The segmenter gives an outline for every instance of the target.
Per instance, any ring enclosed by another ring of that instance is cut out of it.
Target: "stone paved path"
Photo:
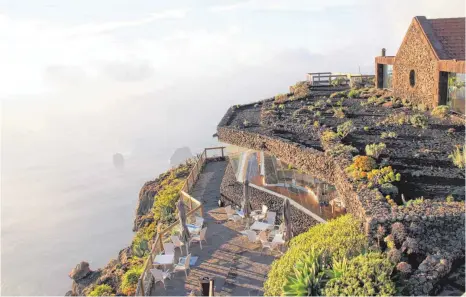
[[[220,196],[220,186],[227,163],[227,161],[207,163],[191,194],[194,197],[204,204],[204,216],[207,227],[207,243],[203,243],[203,249],[201,250],[198,243],[193,243],[189,250],[192,255],[200,257],[188,273],[187,279],[182,271],[173,275],[171,280],[166,280],[166,290],[160,282],[154,285],[151,296],[186,296],[193,290],[199,290],[199,278],[206,276],[215,278],[215,296],[257,296],[263,294],[263,284],[271,263],[276,258],[267,251],[260,253],[260,244],[250,244],[246,237],[239,232],[245,229],[241,222],[226,221],[227,217],[223,208],[219,208],[217,203]],[[177,249],[176,261],[180,255]]]

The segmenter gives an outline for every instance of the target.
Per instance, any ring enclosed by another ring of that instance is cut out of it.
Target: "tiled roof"
[[[449,60],[453,59],[460,60],[465,60],[465,18],[451,18],[427,19],[424,17],[416,17],[421,25],[437,55],[442,60]]]

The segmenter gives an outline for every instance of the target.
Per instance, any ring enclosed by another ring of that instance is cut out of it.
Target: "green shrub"
[[[398,172],[396,175],[391,166],[387,166],[379,169],[374,169],[367,173],[367,180],[371,182],[374,185],[381,185],[387,183],[389,183],[401,180],[401,176]]]
[[[440,105],[436,107],[431,111],[431,115],[438,118],[444,118],[448,115],[450,108],[449,106],[444,105]]]
[[[386,151],[386,147],[385,143],[380,143],[376,144],[370,144],[366,145],[365,149],[366,155],[373,157],[376,159],[378,159],[380,155]]]
[[[309,88],[310,86],[308,82],[306,81],[299,81],[301,82],[297,82],[294,86],[291,86],[291,90],[293,94],[292,98],[289,99],[291,100],[300,99],[305,97],[309,95],[310,94],[310,90]]]
[[[446,198],[446,202],[454,202],[455,200],[453,195],[451,194],[449,194]]]
[[[407,201],[405,205],[406,206],[416,205],[420,205],[420,204],[424,203],[424,198],[422,197],[420,197],[415,199],[409,200]]]
[[[367,132],[368,131],[370,130],[370,127],[366,126],[365,127],[364,125],[363,130]]]
[[[288,101],[288,95],[286,94],[279,94],[275,96],[274,99],[276,103],[281,103],[286,101],[287,99]]]
[[[382,139],[391,138],[395,138],[397,137],[397,133],[395,132],[382,132],[381,137]]]
[[[353,163],[345,169],[345,170],[353,180],[360,180],[366,178],[367,178],[368,171],[373,170],[376,166],[376,162],[372,157],[366,156],[355,156],[353,159]]]
[[[343,139],[351,132],[354,130],[354,126],[352,121],[350,120],[349,120],[340,125],[337,126],[337,132],[339,136]]]
[[[455,150],[448,156],[453,162],[455,166],[462,169],[465,167],[466,151],[466,144],[465,146],[464,144],[462,149],[460,146],[457,146]]]
[[[319,109],[325,109],[323,108],[327,107],[327,103],[323,100],[318,100],[318,101],[314,103],[314,106]]]
[[[350,145],[338,144],[334,146],[327,151],[327,154],[334,157],[336,156],[345,155],[357,154],[358,152],[358,150],[354,147]]]
[[[138,280],[141,275],[143,271],[143,267],[141,266],[135,266],[130,269],[124,274],[122,278],[121,289],[124,294],[129,295],[135,295],[137,286]]]
[[[312,248],[308,253],[303,253],[301,259],[296,264],[291,275],[289,275],[283,288],[283,296],[321,296],[321,290],[322,280],[324,276],[323,268],[324,264],[324,258],[321,250],[316,250]]]
[[[293,238],[290,243],[288,251],[280,258],[273,262],[266,281],[264,285],[264,295],[269,296],[278,296],[282,295],[284,286],[288,277],[293,271],[294,266],[304,253],[308,253],[313,248],[317,250],[323,250],[331,256],[341,257],[344,256],[351,256],[359,254],[366,246],[366,238],[360,227],[362,223],[348,214],[339,217],[324,224],[319,224],[310,228],[307,232],[301,234]]]
[[[391,276],[394,266],[383,254],[377,252],[373,252],[365,255],[361,255],[349,261],[347,269],[340,278],[331,279],[326,285],[324,290],[326,296],[390,296],[395,295],[396,291],[395,285],[391,278]]]
[[[103,284],[96,286],[89,294],[88,296],[111,296],[111,295],[113,292],[113,290],[110,285],[106,284]]]
[[[410,117],[410,123],[415,127],[419,127],[424,129],[427,128],[428,124],[428,119],[425,115],[419,114],[415,114]]]
[[[398,193],[398,188],[392,184],[390,183],[383,183],[381,186],[381,192],[385,195],[395,195],[395,197]]]
[[[402,125],[407,122],[407,120],[408,116],[403,112],[397,112],[399,113],[394,113],[387,116],[384,120],[380,122],[380,124],[385,125]]]
[[[344,108],[342,107],[333,107],[332,109],[334,114],[333,116],[337,118],[345,118],[346,114],[345,116]]]
[[[339,135],[333,131],[331,130],[327,130],[322,133],[321,138],[322,142],[327,143],[333,142],[339,140]]]
[[[360,91],[355,89],[351,89],[348,94],[348,97],[351,98],[355,98],[359,97],[360,93]]]

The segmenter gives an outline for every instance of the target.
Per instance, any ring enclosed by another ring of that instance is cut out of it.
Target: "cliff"
[[[151,245],[151,241],[155,234],[157,224],[169,224],[173,218],[173,214],[175,211],[175,203],[178,197],[175,193],[178,193],[186,177],[188,176],[192,164],[189,159],[186,163],[161,174],[156,179],[146,182],[141,188],[135,214],[133,229],[136,233],[130,245],[124,248],[118,253],[118,257],[109,261],[105,267],[95,270],[91,270],[88,263],[84,261],[80,262],[70,273],[69,276],[72,280],[72,288],[66,294],[66,296],[83,296],[118,295],[122,296],[129,295],[134,295],[137,280],[141,271],[141,268],[148,255],[148,250]],[[161,198],[159,204],[157,199]]]

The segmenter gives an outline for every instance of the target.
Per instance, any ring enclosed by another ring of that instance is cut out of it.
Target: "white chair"
[[[273,249],[273,245],[271,241],[270,243],[267,238],[267,235],[265,231],[261,231],[259,234],[259,239],[262,245],[261,250],[261,255],[265,248],[269,248],[267,249],[271,250]]]
[[[229,221],[230,220],[235,221],[235,222],[241,220],[241,217],[235,213],[235,212],[231,207],[230,205],[225,207],[225,211],[227,215]]]
[[[189,254],[185,257],[180,257],[179,262],[180,263],[176,264],[173,271],[174,273],[181,270],[181,271],[185,271],[186,279],[187,277],[187,272],[190,268],[190,262],[191,254]]]
[[[267,212],[268,211],[268,207],[266,205],[262,205],[262,209],[260,210],[253,211],[252,217],[257,221],[266,218]]]
[[[280,234],[283,236],[283,235],[285,231],[285,224],[283,222],[279,225],[275,225],[273,230],[270,232],[269,237],[272,237],[272,239],[275,235]]]
[[[248,230],[244,231],[247,236],[249,241],[253,243],[257,242],[258,239],[257,236],[256,232],[252,230]]]
[[[175,245],[172,243],[163,243],[164,254],[166,255],[173,254],[174,254]]]
[[[200,247],[202,251],[202,241],[205,241],[207,244],[206,238],[205,240],[206,235],[207,227],[206,227],[201,230],[199,235],[193,235],[189,242],[189,247],[191,243],[191,242],[196,241],[200,243]]]
[[[276,216],[276,212],[267,212],[266,218],[266,222],[270,225],[272,226],[269,228],[273,229],[275,224]]]
[[[157,269],[150,269],[150,271],[152,274],[154,278],[154,284],[160,281],[161,282],[163,283],[165,289],[166,289],[165,284],[165,279],[171,279],[171,276],[169,272],[167,271],[164,272],[164,271]]]
[[[174,235],[170,237],[172,242],[173,242],[174,246],[174,248],[179,248],[180,250],[181,256],[183,253],[182,246],[184,246],[184,244],[180,239],[178,236]]]
[[[196,216],[195,217],[195,221],[194,225],[199,226],[197,227],[202,227],[204,222],[204,218]]]

